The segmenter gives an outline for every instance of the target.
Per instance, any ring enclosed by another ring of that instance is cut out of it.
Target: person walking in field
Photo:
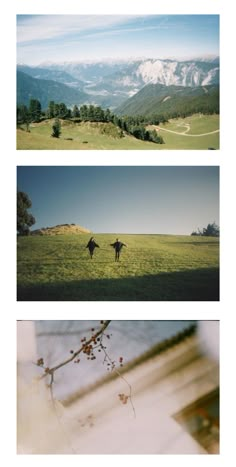
[[[127,247],[127,245],[126,244],[122,242],[117,238],[115,242],[109,245],[112,246],[115,250],[115,261],[119,261],[120,255],[121,250],[123,246]]]
[[[87,248],[89,249],[90,256],[91,260],[93,258],[93,254],[96,247],[99,248],[99,245],[95,242],[94,237],[91,237],[86,247]]]

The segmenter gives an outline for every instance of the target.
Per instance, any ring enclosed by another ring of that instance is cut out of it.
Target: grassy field
[[[52,120],[47,121],[37,124],[35,123],[30,125],[30,132],[25,131],[25,129],[17,129],[17,149],[37,149],[44,150],[48,149],[53,150],[63,149],[80,150],[130,150],[143,150],[190,149],[207,149],[211,146],[219,150],[219,132],[213,133],[211,132],[219,130],[219,115],[203,115],[199,114],[183,119],[175,119],[164,125],[160,125],[160,134],[164,137],[165,144],[161,145],[139,140],[131,136],[126,135],[122,138],[107,135],[102,133],[104,129],[104,124],[84,122],[79,124],[68,121],[62,121],[62,132],[59,139],[51,137],[52,127]],[[206,133],[212,133],[204,136],[198,136]],[[174,134],[168,131],[174,131]]]
[[[214,300],[219,300],[219,242],[217,238],[186,236],[150,235],[120,235],[120,239],[127,244],[128,248],[123,248],[119,262],[114,262],[114,249],[108,245],[115,240],[116,235],[106,234],[96,234],[96,240],[101,248],[95,250],[94,259],[90,259],[86,245],[90,235],[69,235],[18,237],[17,276],[18,300],[33,300],[100,301],[136,301]]]

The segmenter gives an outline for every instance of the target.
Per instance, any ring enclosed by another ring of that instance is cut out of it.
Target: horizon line
[[[49,60],[47,61],[41,62],[37,64],[31,65],[25,62],[16,62],[17,66],[21,66],[26,65],[35,67],[58,64],[59,65],[71,63],[77,64],[81,64],[85,63],[87,64],[91,63],[108,62],[125,62],[129,61],[152,60],[158,60],[162,61],[166,60],[175,61],[183,61],[181,62],[197,60],[195,61],[201,61],[201,59],[210,60],[221,59],[219,54],[210,53],[208,54],[198,54],[195,56],[186,56],[182,57],[170,56],[163,57],[155,56],[141,56],[119,57],[112,57],[110,56],[98,58],[91,58],[85,59],[87,58],[77,60],[75,59],[70,60],[54,61]]]

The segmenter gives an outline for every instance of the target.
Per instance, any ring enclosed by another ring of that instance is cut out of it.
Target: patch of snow
[[[205,78],[203,79],[202,84],[202,85],[206,85],[211,84],[212,80],[215,78],[219,71],[219,67],[217,67],[213,69],[209,71],[209,72]]]

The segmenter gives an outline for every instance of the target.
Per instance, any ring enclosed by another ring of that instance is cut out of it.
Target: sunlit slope
[[[219,148],[219,115],[204,115],[198,114],[184,119],[173,119],[169,122],[165,124],[160,124],[157,128],[164,140],[164,144],[156,144],[151,142],[138,140],[132,136],[125,134],[120,138],[120,131],[117,127],[109,125],[105,123],[94,123],[86,122],[78,124],[68,121],[62,122],[62,129],[60,138],[55,138],[51,137],[52,129],[52,121],[47,121],[40,123],[35,123],[30,125],[30,133],[23,129],[17,129],[17,149],[32,150],[77,150],[124,150],[129,149],[137,150],[141,149],[150,150],[181,149],[207,149],[210,147]]]

